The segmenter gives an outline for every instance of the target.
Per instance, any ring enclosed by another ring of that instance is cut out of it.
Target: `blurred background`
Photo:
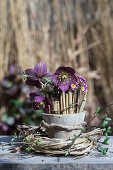
[[[102,108],[113,102],[113,84],[112,86],[113,78],[113,0],[23,0],[1,0],[0,3],[0,130],[0,134],[12,134],[18,124],[24,123],[34,125],[38,122],[41,113],[33,110],[31,102],[28,95],[30,89],[24,85],[23,79],[13,70],[13,74],[10,69],[16,66],[16,72],[17,70],[17,66],[24,70],[28,68],[33,68],[35,64],[41,61],[45,62],[48,68],[48,71],[54,72],[60,65],[71,66],[80,74],[86,78],[88,83],[88,97],[86,107],[87,113],[86,118],[87,122],[93,115],[98,105]],[[113,118],[113,106],[106,110],[106,111],[109,116]],[[100,122],[100,119],[96,119],[91,123],[94,124]]]

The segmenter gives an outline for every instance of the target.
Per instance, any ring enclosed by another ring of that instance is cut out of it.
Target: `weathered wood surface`
[[[113,168],[113,138],[112,136],[110,140],[109,141],[109,145],[106,147],[109,147],[109,150],[106,156],[103,156],[101,155],[96,151],[91,152],[90,155],[87,156],[82,158],[76,159],[73,157],[62,157],[64,156],[56,157],[58,156],[53,157],[42,155],[39,156],[39,155],[23,152],[18,152],[14,153],[8,148],[11,148],[11,146],[7,145],[2,147],[0,144],[0,170],[43,170],[57,170],[61,169],[66,170],[64,169],[73,170],[83,170],[81,169],[90,170],[104,170],[102,169],[112,170]],[[10,142],[10,141],[12,137],[10,136],[0,136],[0,141],[1,145],[3,143]]]

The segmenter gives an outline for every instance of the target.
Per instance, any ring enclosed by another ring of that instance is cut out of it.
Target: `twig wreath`
[[[44,153],[52,155],[73,155],[77,158],[85,155],[91,152],[95,148],[97,148],[99,152],[103,155],[107,153],[107,149],[100,147],[97,143],[103,134],[105,134],[106,138],[102,143],[106,145],[109,139],[108,134],[111,133],[111,126],[108,126],[108,122],[112,120],[105,113],[105,118],[101,126],[97,127],[91,127],[89,128],[86,122],[80,120],[72,126],[69,124],[62,124],[60,121],[60,125],[56,123],[45,121],[45,118],[40,125],[35,127],[22,125],[18,126],[18,130],[20,130],[20,135],[22,139],[20,147],[15,148],[14,150],[23,149],[29,152],[32,151],[39,153]],[[74,69],[70,67],[61,66],[57,69],[55,73],[47,72],[47,68],[45,63],[40,62],[32,69],[28,69],[23,72],[24,79],[26,84],[30,86],[34,86],[36,91],[30,93],[30,97],[32,98],[33,102],[33,106],[35,110],[43,110],[45,116],[51,114],[54,121],[54,116],[55,114],[60,120],[62,115],[65,117],[67,114],[68,118],[72,115],[83,114],[84,112],[84,108],[86,100],[87,90],[87,83],[85,79],[81,75],[77,75]],[[98,107],[91,121],[103,110]],[[69,134],[73,132],[70,137],[65,137],[65,134]],[[59,132],[66,132],[64,134],[60,133],[60,136],[54,136],[59,134]],[[12,141],[12,142],[17,137],[16,135]]]

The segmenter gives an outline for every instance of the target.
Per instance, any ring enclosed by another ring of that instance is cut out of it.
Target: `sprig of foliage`
[[[110,120],[111,121],[111,118],[110,117],[109,118],[107,114],[105,114],[105,119],[103,121],[101,126],[102,126],[102,128],[104,128],[105,131],[104,133],[106,137],[102,143],[102,144],[108,145],[108,141],[109,141],[110,137],[108,137],[108,134],[111,133],[111,126],[108,126]],[[104,148],[99,146],[97,147],[97,150],[100,152],[101,152],[102,155],[106,155],[108,151],[108,148]],[[96,111],[96,115],[98,115],[100,108],[98,107]],[[108,127],[107,126],[108,126]]]
[[[14,135],[12,139],[11,140],[10,144],[13,144],[14,140],[18,138],[17,134],[15,132]]]
[[[97,149],[102,155],[106,155],[108,151],[108,148],[104,148],[100,146],[98,146]]]

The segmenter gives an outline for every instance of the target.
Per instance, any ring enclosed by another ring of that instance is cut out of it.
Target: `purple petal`
[[[44,77],[50,79],[52,79],[53,74],[51,72],[47,72]]]
[[[58,80],[58,75],[55,75],[55,73],[52,77],[53,82],[57,84],[59,83]]]
[[[65,67],[66,72],[70,73],[71,74],[75,74],[75,70],[73,68],[69,67]]]
[[[25,72],[26,74],[32,77],[36,77],[36,75],[37,75],[35,70],[33,69],[26,69]]]
[[[57,75],[63,71],[65,71],[71,74],[75,74],[75,70],[73,68],[69,67],[60,66],[56,71],[55,74]]]
[[[45,113],[49,113],[49,107],[47,103],[46,102],[45,107],[44,109]]]
[[[61,83],[59,86],[59,88],[63,91],[67,91],[69,88],[69,83],[65,84]]]
[[[43,62],[39,62],[41,63],[36,64],[34,68],[35,72],[36,71],[38,75],[38,77],[40,77],[44,76],[47,72],[47,68],[45,63]]]
[[[81,76],[82,75],[77,75],[77,78],[82,82],[86,83],[86,79]]]
[[[38,80],[34,80],[29,78],[27,78],[26,82],[25,80],[26,85],[32,86],[36,86],[37,88],[41,88],[41,85],[39,81]]]
[[[40,96],[35,96],[34,99],[35,102],[42,102],[45,98],[46,97]]]
[[[39,92],[32,92],[29,94],[32,99],[36,96],[42,95],[41,92],[37,91]]]
[[[45,99],[47,104],[50,105],[52,105],[52,100],[51,99],[46,97]]]
[[[77,78],[74,74],[71,78],[70,84],[74,84],[78,83]]]
[[[38,104],[36,103],[38,102],[33,102],[33,107],[35,110],[39,110],[40,109],[40,105]]]
[[[29,94],[32,99],[36,96],[38,95],[34,92],[33,92]]]
[[[65,71],[65,67],[64,66],[60,66],[56,71],[55,73],[57,76],[60,72],[61,74],[61,71]]]

